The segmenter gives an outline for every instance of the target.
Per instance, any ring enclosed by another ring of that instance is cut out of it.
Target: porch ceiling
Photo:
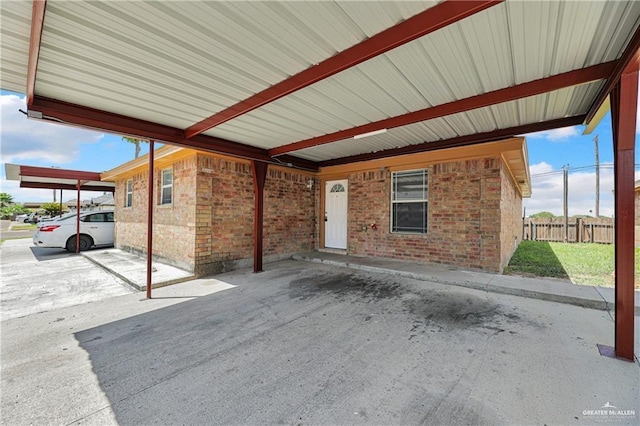
[[[29,110],[68,122],[186,146],[264,160],[291,154],[271,161],[291,162],[298,165],[324,162],[413,145],[427,149],[430,143],[527,125],[552,128],[560,119],[574,117],[580,123],[601,96],[607,81],[615,77],[613,68],[637,49],[640,38],[635,34],[640,21],[640,1],[471,2],[395,1],[369,2],[73,2],[49,0],[32,15],[32,1],[1,2],[1,88],[33,95]],[[386,130],[390,119],[448,104],[456,107],[424,121],[398,121],[384,134],[355,140],[350,136],[302,146],[295,143],[364,126]],[[549,77],[606,63],[598,71],[546,88]],[[108,114],[137,119],[116,127]],[[467,100],[494,92],[483,106]],[[520,91],[523,84],[540,80],[534,91]],[[44,15],[40,42],[37,22]],[[67,104],[75,105],[71,115]]]

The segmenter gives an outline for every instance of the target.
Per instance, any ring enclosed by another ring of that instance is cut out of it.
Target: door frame
[[[325,242],[325,228],[324,221],[326,209],[326,186],[327,182],[345,180],[347,181],[347,245],[347,253],[349,246],[349,236],[348,232],[349,222],[349,190],[348,186],[349,182],[348,175],[342,176],[333,176],[329,178],[320,178],[320,208],[318,212],[319,236],[319,243],[318,247],[323,249],[327,248]]]

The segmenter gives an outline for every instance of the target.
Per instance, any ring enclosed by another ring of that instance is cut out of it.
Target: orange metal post
[[[617,357],[633,361],[634,357],[634,225],[635,219],[634,184],[635,142],[637,102],[638,96],[638,69],[632,69],[623,74],[611,93],[611,101],[614,153],[615,193],[615,352]]]
[[[254,273],[260,272],[262,271],[263,243],[263,216],[264,194],[264,187],[266,179],[266,175],[268,167],[268,163],[257,161],[252,161],[252,172],[254,184]]]

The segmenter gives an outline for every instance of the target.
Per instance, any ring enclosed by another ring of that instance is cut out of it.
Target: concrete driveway
[[[18,222],[6,220],[2,220],[0,223],[0,239],[12,239],[31,238],[34,234],[36,230],[15,230],[11,227],[26,225],[26,224]]]
[[[6,424],[385,424],[638,424],[640,409],[640,370],[637,364],[600,356],[595,344],[613,344],[613,323],[608,312],[445,285],[306,262],[286,261],[269,265],[263,274],[239,271],[154,290],[154,300],[143,300],[140,294],[124,295],[2,322],[2,421]]]
[[[0,273],[2,277],[0,288],[0,319],[4,320],[50,310],[99,300],[111,297],[135,292],[121,280],[113,276],[83,257],[71,254],[62,249],[46,249],[33,246],[30,238],[23,239],[7,240],[0,245]]]

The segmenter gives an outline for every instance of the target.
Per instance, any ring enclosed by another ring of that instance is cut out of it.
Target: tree
[[[14,215],[26,213],[29,213],[29,209],[24,208],[21,204],[11,204],[0,209],[0,215],[2,219],[12,219]]]
[[[12,195],[11,195],[7,193],[3,192],[1,193],[0,194],[0,208],[3,208],[8,206],[14,203]]]
[[[141,149],[140,147],[140,143],[148,143],[148,141],[142,140],[136,138],[128,137],[122,137],[122,140],[135,145],[135,152],[134,159],[138,158]]]
[[[544,219],[554,218],[554,217],[553,213],[547,211],[544,211],[540,212],[530,215],[531,218],[546,218]]]
[[[60,209],[60,204],[58,203],[48,202],[50,203],[44,203],[41,205],[41,209],[45,211],[48,215],[52,216],[56,216],[60,214],[61,214]]]

